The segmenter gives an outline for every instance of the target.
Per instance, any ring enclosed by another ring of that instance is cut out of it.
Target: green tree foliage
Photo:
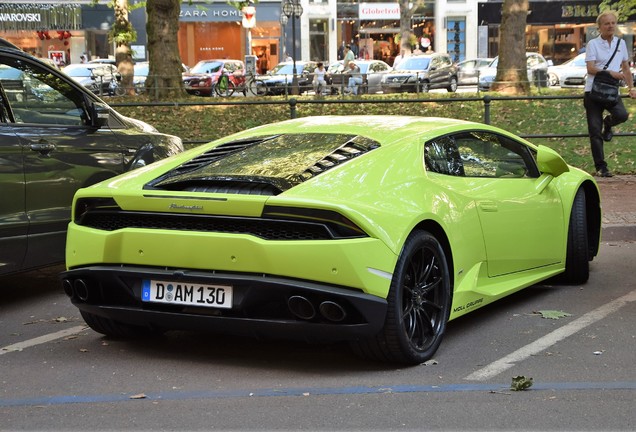
[[[603,11],[608,9],[617,11],[619,15],[619,21],[624,21],[630,16],[636,13],[636,0],[617,0],[619,1],[603,0],[599,5],[599,10]]]

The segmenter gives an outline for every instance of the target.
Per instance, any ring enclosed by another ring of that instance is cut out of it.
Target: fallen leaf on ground
[[[516,376],[512,378],[511,389],[513,391],[520,391],[525,390],[529,388],[533,385],[533,377],[527,378],[524,376]]]
[[[542,318],[549,319],[559,319],[563,317],[567,317],[572,315],[563,311],[553,310],[543,310],[541,311],[537,311],[536,314],[541,314]]]

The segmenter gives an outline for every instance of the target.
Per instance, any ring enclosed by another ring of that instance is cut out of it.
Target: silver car
[[[527,73],[528,81],[540,87],[544,87],[548,85],[548,69],[549,65],[545,58],[540,54],[532,52],[526,52]],[[497,56],[487,68],[482,69],[479,79],[478,89],[481,91],[486,91],[490,90],[497,74],[498,58]]]
[[[461,61],[456,64],[457,69],[458,85],[477,85],[480,74],[481,76],[481,71],[492,63],[493,58],[474,58]]]
[[[354,60],[355,64],[360,68],[360,72],[363,77],[363,84],[361,88],[361,92],[371,94],[376,93],[382,90],[380,83],[383,76],[392,70],[391,66],[381,60]],[[347,87],[348,79],[349,75],[344,74],[344,68],[343,61],[341,60],[330,65],[328,71],[328,77],[331,81],[331,85],[333,90],[341,91]]]
[[[550,66],[548,69],[548,79],[550,87],[559,85],[564,88],[573,87],[577,87],[585,85],[587,74],[587,68],[585,60],[585,54],[582,53],[560,65],[554,66]]]

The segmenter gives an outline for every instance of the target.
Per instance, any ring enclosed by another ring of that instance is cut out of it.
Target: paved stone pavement
[[[620,175],[609,178],[596,178],[598,184],[601,192],[601,203],[603,211],[602,228],[603,226],[603,240],[612,241],[626,240],[627,241],[636,241],[636,175]]]

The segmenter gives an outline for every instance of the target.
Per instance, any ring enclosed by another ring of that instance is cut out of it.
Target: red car
[[[187,73],[183,74],[183,80],[186,91],[190,94],[201,96],[214,96],[214,87],[224,68],[229,75],[238,74],[244,74],[245,70],[244,63],[240,60],[218,59],[211,60],[203,60],[199,62]]]

